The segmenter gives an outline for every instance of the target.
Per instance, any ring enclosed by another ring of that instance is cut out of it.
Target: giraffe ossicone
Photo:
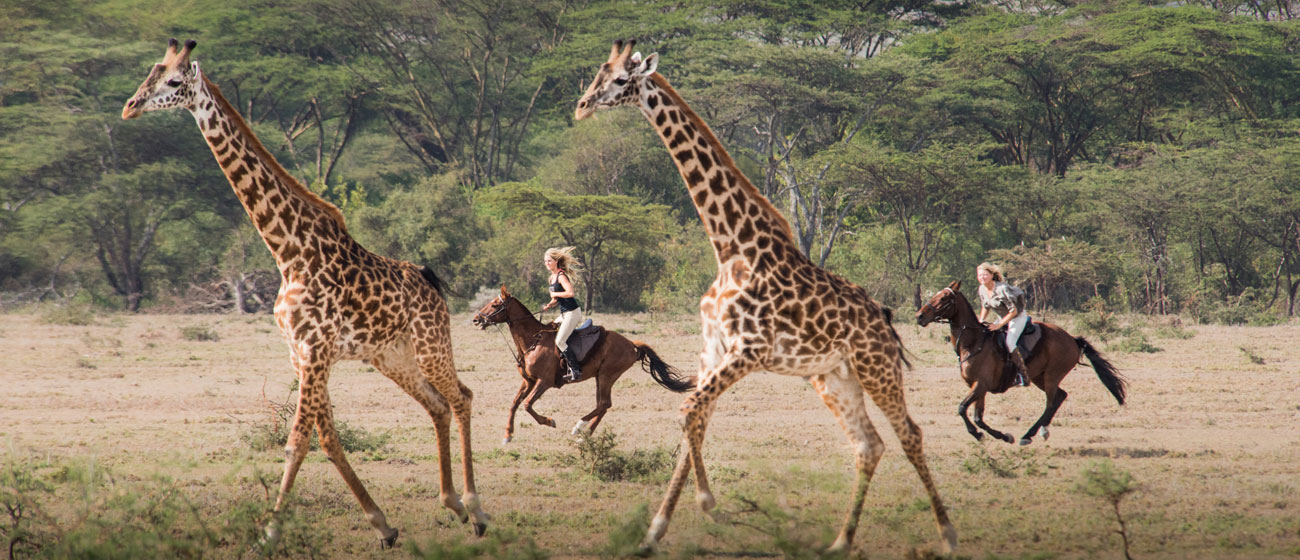
[[[575,107],[574,120],[586,119],[596,111],[626,105],[637,106],[664,143],[683,180],[715,252],[718,274],[700,302],[703,344],[696,390],[684,401],[684,448],[662,503],[649,528],[642,548],[652,548],[665,533],[688,473],[695,471],[698,503],[706,510],[714,505],[702,459],[703,436],[719,395],[754,370],[807,377],[843,427],[853,448],[858,471],[857,489],[834,546],[844,549],[850,547],[864,503],[865,491],[885,448],[866,412],[866,395],[884,412],[928,493],[945,553],[953,551],[957,537],[924,458],[920,430],[907,412],[902,386],[903,350],[889,312],[861,288],[813,264],[799,249],[786,219],[741,172],[712,131],[658,72],[658,55],[633,53],[634,41],[615,41],[608,57]]]
[[[274,510],[281,510],[309,448],[308,439],[314,428],[319,433],[322,447],[353,493],[385,549],[394,545],[399,531],[391,527],[347,461],[334,423],[327,385],[330,368],[340,360],[365,360],[421,404],[433,420],[439,453],[440,500],[464,522],[473,521],[475,534],[483,535],[489,518],[480,506],[474,482],[470,430],[472,391],[458,380],[453,362],[449,318],[441,280],[427,267],[379,256],[363,248],[349,235],[338,208],[314,194],[280,165],[236,110],[190,58],[196,41],[186,41],[183,47],[173,38],[161,62],[155,65],[123,109],[122,117],[129,120],[149,111],[183,108],[192,113],[214,156],[271,254],[283,279],[274,308],[276,321],[290,350],[290,361],[299,379],[299,400],[286,448],[285,468]],[[450,426],[452,418],[458,423],[465,495],[457,495],[452,481]],[[273,545],[280,532],[274,519],[267,527],[267,544]]]

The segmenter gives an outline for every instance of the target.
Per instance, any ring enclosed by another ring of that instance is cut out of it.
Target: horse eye
[[[177,87],[181,85],[181,80],[177,79],[174,79],[167,81],[166,84],[171,87]]]

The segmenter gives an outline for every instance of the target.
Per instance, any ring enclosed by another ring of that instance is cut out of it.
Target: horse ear
[[[502,284],[501,287],[501,296],[504,297],[508,297],[509,295],[504,284]]]
[[[953,290],[956,291],[960,290],[961,281],[959,280],[954,280],[948,287]]]

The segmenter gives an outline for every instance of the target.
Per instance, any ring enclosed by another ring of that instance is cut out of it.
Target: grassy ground
[[[1024,448],[970,438],[954,411],[964,392],[943,327],[917,328],[904,318],[899,328],[918,368],[906,374],[908,406],[925,433],[925,450],[960,536],[959,555],[975,558],[1122,558],[1123,552],[1111,503],[1076,490],[1083,472],[1103,461],[1131,476],[1136,489],[1120,502],[1134,558],[1286,558],[1300,553],[1300,327],[1149,326],[1098,346],[1130,379],[1130,403],[1120,408],[1085,365],[1064,381],[1071,395],[1055,419],[1051,439]],[[251,449],[247,440],[270,424],[292,384],[285,347],[270,317],[102,316],[89,325],[49,324],[38,314],[9,314],[0,325],[0,455],[9,469],[24,465],[53,490],[25,490],[40,501],[40,529],[24,541],[30,547],[68,536],[95,519],[113,533],[119,508],[137,514],[113,495],[179,501],[171,535],[199,526],[234,531],[200,545],[198,556],[239,557],[251,554],[230,513],[238,505],[256,519],[273,498],[281,467],[281,451]],[[473,425],[478,485],[498,540],[477,541],[437,503],[437,463],[431,423],[420,407],[364,363],[344,363],[334,370],[330,388],[337,418],[381,444],[349,457],[406,545],[420,544],[427,556],[451,555],[444,545],[496,550],[496,555],[578,557],[606,555],[644,531],[644,506],[657,507],[669,472],[643,465],[631,480],[606,483],[583,471],[568,428],[595,405],[593,383],[548,392],[537,407],[561,428],[538,427],[522,410],[513,444],[501,444],[508,403],[520,384],[509,353],[496,330],[478,331],[462,314],[452,319],[457,368],[475,393]],[[710,426],[704,455],[721,509],[731,515],[720,523],[701,513],[686,490],[660,552],[668,556],[810,556],[834,539],[855,476],[844,436],[811,388],[801,379],[759,374],[742,381],[724,397]],[[869,493],[854,554],[895,559],[938,550],[938,537],[921,486],[892,433],[881,433],[887,447]],[[296,555],[396,559],[410,552],[380,551],[373,533],[335,470],[318,450],[309,456],[295,485]],[[616,453],[673,454],[680,436],[678,396],[661,388],[636,367],[620,381],[601,431],[616,433]],[[650,344],[670,363],[693,372],[699,340],[694,316],[598,315],[596,321]],[[1031,388],[989,398],[988,422],[1019,436],[1043,409],[1043,393]],[[1158,352],[1122,352],[1139,330]],[[89,496],[71,481],[90,479],[107,496]],[[22,480],[9,475],[0,498],[12,500]],[[872,422],[887,430],[888,422],[873,408]],[[146,506],[145,523],[161,523]],[[14,537],[1,522],[0,537]]]

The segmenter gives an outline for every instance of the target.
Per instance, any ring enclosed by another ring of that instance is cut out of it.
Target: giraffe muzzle
[[[138,117],[143,112],[142,109],[143,103],[141,99],[136,98],[128,101],[125,106],[122,113],[122,119],[127,120]]]

